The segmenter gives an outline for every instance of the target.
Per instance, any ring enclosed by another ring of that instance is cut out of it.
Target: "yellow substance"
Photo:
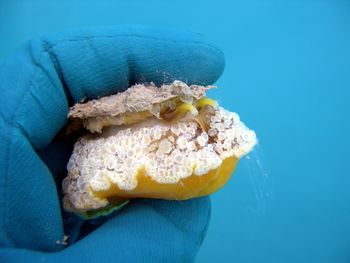
[[[88,118],[85,122],[85,127],[92,132],[101,132],[104,127],[112,126],[125,125],[131,125],[140,122],[154,116],[150,111],[146,110],[147,111],[135,112],[126,112],[121,115],[114,117],[108,116],[104,117],[92,118]],[[185,117],[188,112],[193,116],[198,116],[198,110],[206,105],[212,106],[217,104],[215,100],[204,98],[206,99],[200,99],[197,104],[197,108],[192,105],[193,104],[187,103],[179,103],[176,107],[174,111],[166,107],[164,108],[160,108],[160,119],[168,122],[172,122],[177,121]]]
[[[104,127],[118,125],[130,125],[139,122],[148,118],[152,117],[153,115],[147,110],[148,111],[136,112],[127,112],[122,115],[123,116],[113,117],[109,116],[105,117],[93,118],[89,118],[85,121],[84,125],[86,129],[90,130],[92,132],[101,132],[101,131]]]
[[[214,108],[216,108],[218,105],[217,101],[214,100],[209,98],[202,98],[197,101],[197,105],[196,106],[198,110],[199,110],[205,106],[210,106]]]
[[[109,199],[118,198],[124,198],[128,199],[133,198],[159,198],[171,200],[184,200],[197,197],[209,195],[221,189],[227,182],[233,173],[237,164],[238,160],[235,156],[225,159],[220,167],[205,174],[200,176],[192,175],[186,178],[182,179],[178,182],[173,184],[161,184],[151,179],[151,177],[146,174],[144,170],[139,170],[137,177],[137,184],[136,188],[127,191],[119,189],[116,184],[112,184],[108,190],[104,191],[94,192],[90,189],[93,195],[99,198],[105,198]]]

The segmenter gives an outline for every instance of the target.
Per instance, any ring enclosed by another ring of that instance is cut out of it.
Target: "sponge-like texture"
[[[65,193],[64,204],[66,209],[81,212],[106,206],[110,197],[132,198],[137,197],[148,197],[170,199],[186,199],[212,193],[222,187],[224,183],[218,183],[214,188],[212,183],[216,180],[226,182],[231,175],[239,158],[250,151],[256,143],[255,133],[247,128],[239,119],[238,115],[227,111],[220,107],[213,108],[209,106],[211,110],[200,113],[200,123],[204,123],[205,129],[195,120],[191,119],[167,123],[161,122],[156,118],[151,118],[130,126],[115,126],[104,128],[101,134],[89,134],[81,137],[75,145],[74,150],[68,165],[68,177],[64,178],[63,187]],[[231,169],[220,169],[226,159],[226,166],[231,166]]]

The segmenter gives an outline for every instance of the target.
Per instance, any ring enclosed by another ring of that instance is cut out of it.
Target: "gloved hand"
[[[221,74],[224,67],[224,58],[222,53],[199,35],[186,32],[144,27],[127,26],[77,30],[43,35],[22,46],[10,57],[0,65],[0,209],[0,262],[69,262],[73,261],[90,262],[182,262],[193,261],[206,232],[210,213],[210,202],[208,197],[182,201],[172,201],[141,199],[133,201],[116,214],[109,216],[107,220],[85,221],[63,210],[61,204],[61,182],[66,172],[66,165],[75,139],[64,135],[63,129],[67,123],[67,114],[70,106],[84,98],[91,99],[120,91],[137,82],[153,82],[157,85],[177,79],[192,84],[212,84]],[[63,238],[66,233],[69,239]]]

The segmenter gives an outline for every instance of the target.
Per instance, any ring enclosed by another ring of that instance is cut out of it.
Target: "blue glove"
[[[153,82],[157,85],[177,79],[192,84],[211,84],[217,80],[224,68],[223,54],[199,35],[186,32],[136,26],[76,30],[40,36],[19,48],[15,53],[0,65],[0,203],[0,262],[69,262],[73,261],[92,262],[184,262],[193,261],[206,232],[210,214],[210,202],[208,197],[182,201],[172,201],[141,199],[133,201],[116,214],[103,219],[84,221],[80,218],[63,210],[61,202],[61,181],[65,176],[67,163],[75,138],[64,134],[69,107],[84,98],[91,99],[118,92],[137,82]]]

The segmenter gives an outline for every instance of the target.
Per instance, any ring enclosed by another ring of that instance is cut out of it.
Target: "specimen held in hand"
[[[68,115],[76,127],[82,126],[87,130],[77,141],[67,166],[68,176],[63,180],[64,204],[65,209],[79,213],[100,209],[123,200],[138,198],[154,198],[174,200],[183,200],[212,194],[225,185],[234,171],[238,160],[252,149],[256,143],[255,133],[247,128],[240,120],[237,114],[226,110],[218,106],[216,101],[206,97],[205,92],[215,86],[187,85],[180,81],[175,81],[171,84],[157,87],[153,84],[137,84],[120,93],[73,106]]]

